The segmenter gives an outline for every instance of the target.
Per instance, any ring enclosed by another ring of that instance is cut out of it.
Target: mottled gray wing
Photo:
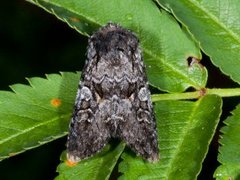
[[[106,126],[103,122],[103,118],[99,109],[99,95],[101,92],[96,88],[92,79],[94,69],[97,62],[96,52],[93,52],[89,50],[88,54],[88,58],[84,68],[79,86],[75,103],[74,110],[70,124],[69,131],[67,146],[67,157],[69,161],[73,162],[77,162],[81,160],[91,156],[100,151],[107,143],[110,137],[110,133]],[[87,49],[91,49],[90,47]]]
[[[134,90],[128,100],[124,100],[129,102],[124,103],[131,105],[128,109],[129,113],[124,117],[125,121],[119,123],[119,134],[120,138],[124,140],[131,149],[139,155],[152,162],[157,162],[159,159],[159,154],[157,137],[155,117],[154,116],[152,104],[150,97],[150,93],[147,82],[145,82],[146,78],[142,78],[140,82],[140,80],[134,85],[131,86],[135,86]],[[140,76],[145,77],[145,75]]]
[[[118,137],[124,140],[131,149],[149,161],[157,161],[159,158],[157,137],[155,121],[145,71],[137,37],[131,32],[122,28],[114,24],[110,23],[93,34],[89,40],[88,53],[88,59],[84,68],[76,101],[73,116],[70,125],[70,129],[67,146],[68,150],[67,154],[70,161],[75,162],[88,157],[94,154],[102,149],[108,141],[110,137]]]

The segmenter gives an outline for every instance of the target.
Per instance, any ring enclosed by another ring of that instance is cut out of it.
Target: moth
[[[134,33],[114,23],[109,23],[101,28],[89,38],[87,52],[87,59],[81,76],[73,113],[69,128],[69,132],[67,144],[67,159],[72,162],[77,162],[93,155],[100,151],[108,142],[112,138],[118,138],[124,141],[136,154],[141,156],[148,161],[155,162],[159,160],[159,153],[155,119],[147,80],[140,47],[138,39]]]

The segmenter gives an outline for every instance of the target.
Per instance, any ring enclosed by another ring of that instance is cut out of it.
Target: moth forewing
[[[110,23],[101,28],[89,38],[86,63],[82,73],[73,113],[70,125],[67,146],[67,152],[68,160],[76,162],[91,156],[100,151],[108,142],[110,138],[120,138],[137,154],[150,161],[159,161],[159,155],[156,126],[151,99],[141,52],[138,40],[134,33],[115,24]]]

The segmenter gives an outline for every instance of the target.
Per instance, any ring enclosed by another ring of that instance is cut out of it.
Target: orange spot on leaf
[[[51,100],[51,105],[55,107],[59,107],[61,104],[61,100],[57,98],[55,98]]]
[[[72,167],[78,164],[76,163],[78,162],[73,162],[69,160],[66,160],[65,163],[67,166]]]

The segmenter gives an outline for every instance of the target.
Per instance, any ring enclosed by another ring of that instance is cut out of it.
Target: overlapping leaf
[[[228,117],[224,122],[226,126],[224,126],[221,130],[222,134],[223,133],[222,137],[220,141],[221,146],[219,150],[220,153],[218,157],[218,160],[222,165],[218,167],[216,171],[214,176],[219,180],[232,179],[239,179],[240,177],[240,138],[239,134],[240,130],[240,120],[239,122],[240,116],[240,106],[238,105],[236,109],[232,112],[232,116]]]
[[[15,93],[5,92],[0,92],[0,112],[1,158],[5,158],[25,150],[47,142],[66,134],[70,116],[79,78],[79,74],[71,73],[62,73],[62,75],[51,74],[47,76],[47,79],[37,78],[33,78],[29,79],[31,86],[21,85],[17,85],[11,86]],[[155,108],[158,121],[158,128],[159,134],[161,159],[160,164],[153,167],[153,173],[157,169],[159,170],[163,168],[164,172],[169,172],[168,177],[177,172],[173,165],[179,161],[185,162],[184,166],[187,166],[188,162],[195,158],[196,163],[194,168],[185,168],[193,171],[191,176],[196,176],[200,168],[200,164],[207,150],[207,146],[217,123],[220,110],[221,100],[215,96],[208,96],[194,103],[192,102],[167,101],[156,104]],[[106,150],[83,163],[79,164],[76,168],[70,168],[63,162],[58,169],[60,173],[59,179],[66,177],[79,178],[79,173],[88,169],[89,173],[84,175],[97,177],[99,173],[103,177],[108,178],[112,172],[112,170],[124,148],[123,143],[115,148]],[[141,159],[134,159],[125,154],[123,163],[121,169],[126,177],[131,173],[138,175],[144,172],[146,176],[155,176],[159,177],[159,173],[155,174],[150,173],[141,169],[131,170],[125,168],[128,167],[132,168],[132,164],[137,163],[137,167],[142,167],[144,169],[153,165],[144,163]],[[102,165],[108,166],[108,170],[103,170]],[[196,151],[195,150],[201,143],[201,148]],[[189,157],[182,161],[185,156]],[[99,168],[96,172],[94,167]],[[164,169],[164,164],[167,165]]]
[[[178,24],[171,16],[164,12],[160,11],[158,7],[151,1],[141,1],[135,0],[131,1],[127,0],[116,1],[108,0],[100,0],[96,1],[90,0],[87,1],[83,0],[28,0],[31,2],[39,6],[56,15],[60,19],[68,23],[72,27],[82,34],[89,35],[100,26],[104,25],[110,21],[118,23],[134,31],[140,39],[142,48],[144,52],[145,62],[147,66],[147,71],[149,80],[152,85],[166,91],[175,92],[181,92],[191,86],[197,89],[204,87],[206,83],[207,75],[206,69],[197,62],[199,61],[191,61],[194,63],[190,63],[186,60],[190,57],[195,57],[195,59],[200,59],[201,55],[198,48],[191,38],[185,31],[180,28]]]
[[[160,153],[160,162],[155,164],[144,162],[141,158],[137,158],[126,153],[123,156],[123,160],[120,165],[120,170],[124,175],[119,179],[167,179],[171,180],[180,179],[191,180],[196,178],[201,169],[202,162],[208,150],[209,144],[217,126],[221,112],[221,99],[214,95],[209,95],[195,102],[179,101],[163,101],[156,104],[155,108],[157,119],[159,141]]]
[[[68,0],[30,0],[34,3],[53,13],[60,19],[66,22],[82,34],[89,35],[99,27],[110,21],[118,23],[136,32],[141,41],[148,73],[148,77],[152,85],[169,92],[180,92],[191,86],[197,89],[205,87],[207,76],[206,69],[201,66],[196,59],[202,58],[198,48],[187,33],[179,27],[176,21],[165,12],[161,12],[152,1],[132,1],[124,0],[120,1],[102,0],[98,1]],[[161,161],[156,164],[148,163],[128,152],[124,153],[120,169],[123,174],[122,179],[156,178],[173,179],[177,177],[181,179],[195,179],[201,168],[201,163],[206,154],[208,146],[216,127],[221,111],[221,98],[211,95],[202,98],[196,102],[172,101],[160,102],[156,104],[155,109],[158,122],[158,133],[160,144]],[[14,92],[0,92],[0,159],[2,159],[50,141],[66,134],[80,74],[65,73],[61,75],[48,75],[47,79],[33,78],[29,80],[31,86],[15,85],[12,88]],[[82,162],[75,167],[68,167],[64,161],[58,168],[60,174],[59,179],[70,177],[74,179],[94,177],[96,179],[108,179],[124,147],[123,143],[113,147],[109,145],[104,151],[90,159]],[[214,62],[220,66],[226,72],[238,80],[236,70],[222,67],[226,64],[221,60],[215,60],[215,57],[220,58],[219,54],[228,55],[225,51],[219,52],[217,48],[217,53],[213,55]],[[187,62],[187,57],[194,57],[192,63]],[[212,51],[211,47],[206,46],[206,50]],[[206,40],[201,41],[203,47]],[[233,43],[236,49],[238,49],[238,45]],[[228,61],[232,63],[237,61]]]
[[[62,73],[61,75],[55,74],[47,75],[47,79],[39,78],[34,78],[28,79],[31,86],[17,84],[10,87],[15,92],[0,91],[0,160],[34,147],[53,140],[59,137],[66,135],[69,121],[71,114],[79,79],[79,74],[71,73]]]
[[[211,58],[214,64],[218,66],[224,73],[232,77],[232,79],[239,83],[240,81],[240,73],[239,69],[240,63],[239,57],[240,57],[240,2],[239,0],[224,1],[218,0],[203,0],[199,1],[193,0],[183,0],[179,1],[173,0],[157,0],[161,5],[173,13],[192,33],[200,43],[202,48]]]
[[[63,162],[58,166],[57,171],[61,174],[55,179],[60,180],[71,180],[75,179],[80,180],[80,179],[84,180],[88,179],[95,180],[102,179],[100,180],[108,179],[112,173],[113,169],[118,161],[118,160],[124,149],[125,145],[124,143],[120,143],[118,146],[108,145],[98,154],[93,157],[86,160],[84,160],[75,165],[71,166],[66,159],[66,155],[64,153],[62,156],[62,160]]]

